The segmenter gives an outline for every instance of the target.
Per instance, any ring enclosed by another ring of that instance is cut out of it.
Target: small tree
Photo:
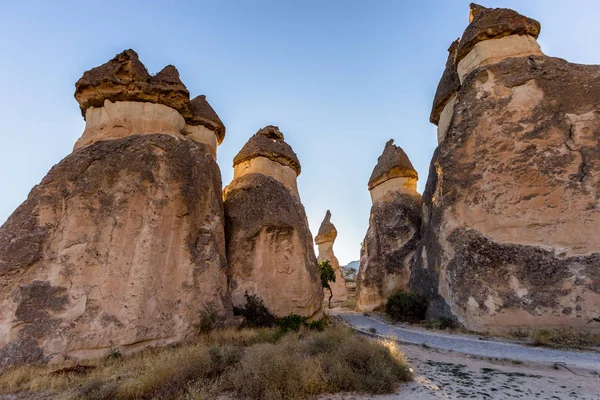
[[[323,288],[328,289],[330,293],[328,304],[329,308],[331,308],[332,290],[328,282],[334,282],[335,284],[336,279],[335,272],[329,260],[323,260],[318,264],[320,275],[321,281]]]

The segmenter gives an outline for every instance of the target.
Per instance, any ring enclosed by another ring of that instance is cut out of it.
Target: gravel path
[[[332,310],[331,314],[337,315],[345,321],[355,329],[364,333],[372,333],[374,328],[377,336],[391,336],[396,338],[399,342],[411,344],[424,345],[431,348],[445,350],[482,357],[504,359],[525,362],[548,363],[562,363],[571,368],[582,368],[600,371],[600,354],[591,352],[568,351],[526,346],[509,342],[480,339],[464,335],[446,334],[435,332],[422,331],[395,326],[380,320],[357,313],[337,312]]]

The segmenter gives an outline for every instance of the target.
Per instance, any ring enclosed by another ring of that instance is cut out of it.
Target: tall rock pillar
[[[333,245],[337,236],[337,231],[335,227],[331,222],[331,214],[328,209],[315,239],[315,243],[318,247],[318,261],[329,260],[335,272],[336,281],[330,283],[332,294],[331,303],[339,303],[344,302],[347,298],[347,289],[343,275],[338,260],[335,255],[333,249]],[[328,300],[330,295],[329,291],[324,289],[324,295],[326,300]]]
[[[175,343],[193,336],[203,308],[208,305],[225,316],[232,311],[227,289],[224,225],[220,171],[214,159],[216,144],[222,140],[225,128],[203,97],[192,103],[175,67],[169,66],[154,76],[150,75],[133,50],[127,50],[105,64],[86,72],[77,83],[75,96],[86,119],[86,127],[73,152],[52,168],[0,229],[0,365],[103,357],[113,348],[125,353],[146,347]],[[200,126],[208,130],[202,137],[186,132]],[[204,107],[194,107],[200,101]]]
[[[419,229],[421,221],[421,196],[416,190],[418,175],[404,151],[390,140],[386,144],[384,150],[373,171],[368,185],[373,203],[370,214],[369,227],[362,245],[359,271],[357,281],[357,306],[360,310],[369,311],[384,305],[388,297],[399,289],[408,289],[411,262],[419,237]]]
[[[600,221],[600,102],[600,66],[579,65],[543,55],[536,40],[541,28],[538,22],[508,9],[489,9],[472,4],[470,22],[458,44],[453,46],[454,62],[448,64],[434,102],[432,115],[439,115],[445,92],[456,91],[456,100],[446,119],[447,127],[432,162],[424,197],[422,237],[411,279],[411,288],[430,299],[430,317],[444,316],[454,318],[471,330],[508,330],[517,327],[570,327],[583,330],[600,330],[600,325],[589,322],[600,314],[600,237],[597,232]],[[451,74],[452,85],[442,85]]]
[[[306,215],[298,193],[296,179],[301,170],[297,156],[286,142],[278,127],[266,126],[251,137],[234,159],[234,179],[224,190],[224,199],[226,222],[227,252],[231,293],[234,306],[243,306],[246,294],[259,297],[271,313],[281,318],[293,313],[312,318],[321,318],[323,294],[314,249]]]

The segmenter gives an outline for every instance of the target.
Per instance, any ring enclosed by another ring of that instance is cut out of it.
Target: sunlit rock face
[[[252,136],[234,159],[235,178],[225,189],[223,196],[225,208],[227,254],[231,295],[234,306],[242,306],[246,303],[245,295],[253,295],[261,299],[270,312],[279,317],[283,317],[293,313],[312,318],[321,318],[323,296],[311,234],[304,208],[299,197],[295,180],[300,171],[300,164],[297,157],[276,126],[267,126]]]
[[[133,51],[125,51],[106,65],[88,71],[78,83],[76,96],[88,118],[85,136],[90,139],[53,167],[0,229],[0,366],[30,362],[40,363],[103,357],[113,348],[125,353],[151,346],[161,346],[191,338],[196,334],[201,311],[208,305],[225,318],[232,313],[227,287],[224,221],[220,172],[209,145],[189,139],[175,130],[184,128],[183,105],[187,91],[182,85],[172,84],[158,94],[149,93],[137,79],[146,71]],[[110,125],[118,120],[131,122],[126,126]],[[142,101],[131,94],[138,90],[145,96]],[[152,88],[160,74],[146,82]],[[80,84],[86,81],[85,91]]]
[[[336,279],[335,282],[330,282],[331,291],[324,289],[325,300],[328,301],[330,296],[332,305],[335,303],[341,303],[347,300],[348,295],[345,280],[337,258],[334,253],[333,248],[334,243],[337,236],[337,231],[335,227],[331,222],[331,213],[328,209],[315,239],[315,243],[318,247],[318,261],[329,260],[335,272]]]
[[[600,221],[598,202],[600,194],[600,66],[573,65],[561,59],[544,56],[536,50],[528,54],[507,56],[506,47],[487,46],[488,61],[463,74],[447,132],[434,155],[424,196],[422,236],[411,278],[411,288],[430,299],[429,317],[453,317],[472,330],[500,330],[523,326],[573,327],[577,329],[599,329],[589,320],[600,314],[600,236],[596,234]],[[480,8],[462,37],[456,56],[457,65],[470,58],[478,46],[497,40],[517,40],[530,42],[539,32],[539,23],[509,10]]]
[[[210,154],[216,159],[217,146],[222,142],[225,134],[225,127],[203,94],[190,101],[189,92],[181,81],[177,69],[173,66],[168,66],[155,75],[150,75],[134,50],[126,50],[108,62],[85,73],[77,82],[75,95],[86,121],[86,127],[82,135],[75,145],[75,149],[103,140],[118,139],[137,134],[152,134],[157,133],[186,136],[191,139],[207,145]]]
[[[421,202],[421,196],[416,190],[418,175],[404,151],[390,140],[386,145],[371,176],[368,186],[370,190],[373,204],[371,210],[368,230],[362,245],[360,265],[357,281],[357,306],[360,310],[369,311],[383,306],[389,296],[399,289],[408,290],[411,262],[419,237]]]

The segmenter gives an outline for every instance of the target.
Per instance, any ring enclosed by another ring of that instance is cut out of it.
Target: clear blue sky
[[[446,61],[448,44],[461,35],[468,22],[468,1],[458,0],[418,1],[253,1],[14,1],[0,0],[0,224],[6,219],[54,164],[69,154],[85,125],[73,96],[74,84],[84,71],[105,62],[124,49],[135,49],[152,74],[168,64],[175,64],[192,95],[205,94],[227,127],[227,135],[218,153],[224,186],[232,180],[232,159],[249,137],[266,124],[278,125],[298,155],[302,165],[299,187],[313,234],[317,231],[326,210],[331,209],[339,234],[334,249],[342,264],[358,259],[360,246],[368,225],[370,199],[366,183],[387,139],[392,138],[406,151],[418,171],[420,192],[426,183],[429,161],[436,145],[435,127],[429,123],[430,104]],[[546,54],[581,63],[600,63],[599,27],[600,2],[594,0],[570,2],[555,0],[489,0],[481,5],[512,8],[543,23],[539,42]]]

